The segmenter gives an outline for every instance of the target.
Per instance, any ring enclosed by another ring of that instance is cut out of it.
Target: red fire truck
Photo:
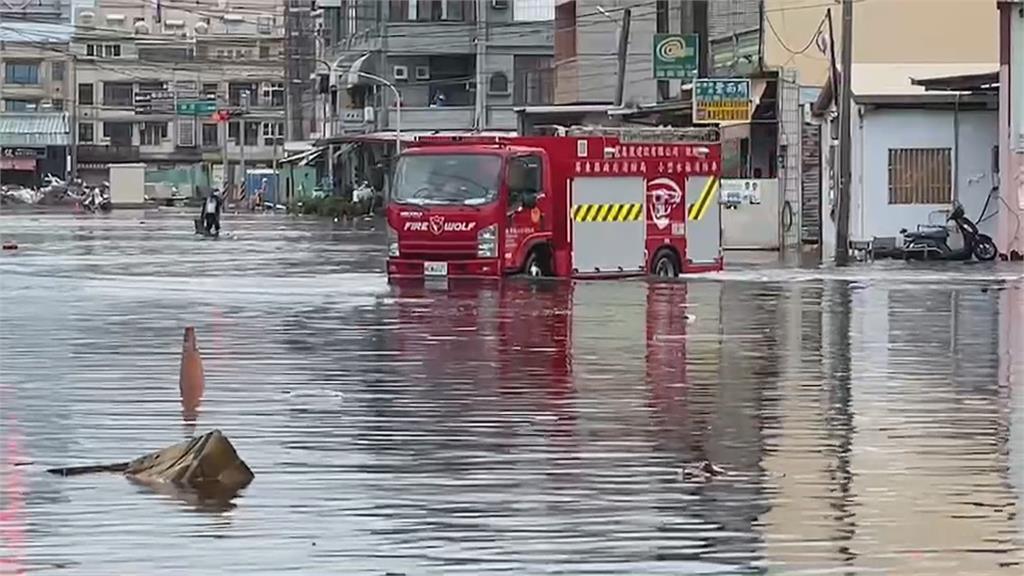
[[[717,129],[607,128],[572,128],[554,136],[522,137],[446,136],[422,137],[405,150],[397,163],[388,209],[388,277],[495,277],[512,274],[565,277],[616,277],[651,273],[661,276],[721,270],[723,265],[718,187],[721,165],[721,148]]]

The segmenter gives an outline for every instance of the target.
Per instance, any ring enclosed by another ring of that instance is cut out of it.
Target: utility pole
[[[246,179],[245,141],[246,135],[246,118],[249,108],[249,102],[250,94],[248,90],[243,90],[241,94],[241,107],[239,139],[240,153],[239,165],[240,169],[240,183],[244,186]]]
[[[477,0],[477,14],[475,46],[476,50],[476,57],[475,61],[476,73],[475,123],[477,130],[481,131],[486,129],[486,107],[487,77],[485,73],[486,43],[486,34],[487,18],[489,2],[485,0]]]
[[[852,120],[853,104],[852,81],[853,37],[853,0],[843,0],[842,11],[842,49],[841,94],[839,98],[840,120],[840,175],[839,204],[837,212],[835,256],[835,264],[840,267],[849,264],[849,228],[852,176]]]
[[[622,21],[619,33],[617,83],[614,103],[616,107],[622,107],[624,98],[624,90],[630,31],[631,19],[631,8],[626,6],[623,10]]]
[[[226,196],[233,193],[230,188],[232,180],[230,173],[229,159],[228,155],[229,133],[229,127],[230,117],[226,109],[222,108],[223,112],[218,113],[218,121],[220,125],[220,134],[222,145],[221,153],[222,157],[222,193]],[[226,103],[218,97],[218,101]]]

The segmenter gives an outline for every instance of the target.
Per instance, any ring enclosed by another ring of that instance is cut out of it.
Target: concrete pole
[[[239,140],[240,154],[239,162],[240,182],[240,186],[244,186],[246,179],[245,136],[246,138],[246,117],[249,107],[249,91],[245,90],[241,92],[241,102],[242,110],[240,120]]]
[[[849,264],[849,229],[852,177],[852,123],[853,103],[852,80],[853,38],[853,0],[843,0],[842,11],[842,61],[841,92],[838,99],[840,112],[840,185],[836,227],[835,264],[840,267]]]
[[[624,98],[624,90],[626,71],[626,65],[628,57],[628,50],[631,21],[631,8],[627,7],[623,11],[618,44],[618,65],[616,90],[614,103],[616,107],[622,107]]]
[[[476,52],[475,66],[476,70],[475,128],[481,131],[486,129],[486,106],[487,76],[485,72],[486,50],[486,33],[487,11],[489,3],[485,0],[477,0],[477,15],[475,44]]]
[[[230,173],[228,150],[229,134],[229,118],[220,118],[220,134],[222,145],[221,151],[222,169],[222,192],[227,200],[227,195],[231,193],[230,189],[232,180]]]

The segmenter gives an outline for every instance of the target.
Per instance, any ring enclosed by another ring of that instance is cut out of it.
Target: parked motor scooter
[[[956,203],[952,212],[946,219],[947,226],[925,229],[920,228],[914,232],[909,232],[904,228],[899,231],[903,236],[903,253],[905,259],[938,260],[949,260],[953,261],[968,260],[973,257],[981,261],[993,261],[998,255],[998,250],[991,237],[980,232],[974,222],[966,217],[963,207],[960,203]],[[962,245],[958,247],[951,246],[949,242],[950,236],[949,222],[953,223],[963,240]]]

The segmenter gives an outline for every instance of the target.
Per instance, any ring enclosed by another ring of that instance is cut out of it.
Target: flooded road
[[[0,574],[540,574],[863,574],[1021,574],[1024,570],[1024,287],[1020,265],[908,267],[901,263],[836,271],[749,268],[664,285],[633,281],[388,288],[382,272],[381,236],[271,215],[229,217],[220,241],[193,236],[190,214],[123,212],[107,217],[0,215],[0,234],[21,246],[0,256]],[[122,461],[216,427],[226,432],[257,477],[228,507],[157,494],[113,474],[57,478],[43,472],[50,466]],[[206,372],[205,394],[196,425],[183,423],[177,383],[182,328],[195,324]],[[682,472],[705,458],[726,470],[710,480]]]

